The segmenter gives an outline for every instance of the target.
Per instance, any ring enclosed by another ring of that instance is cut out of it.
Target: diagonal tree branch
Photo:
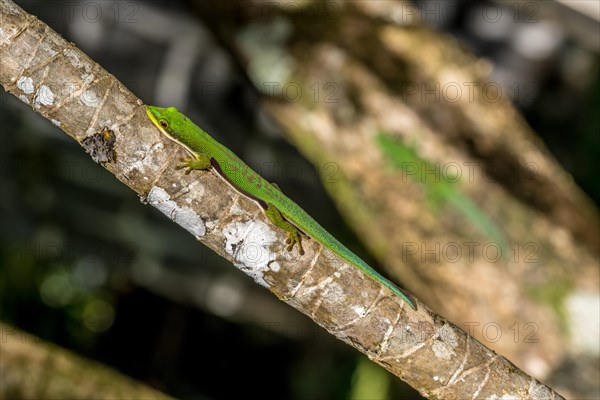
[[[304,257],[285,251],[285,235],[270,224],[254,204],[236,193],[211,172],[185,175],[173,169],[182,150],[177,146],[164,140],[146,116],[143,103],[113,76],[35,17],[26,13],[9,0],[0,0],[0,81],[6,90],[18,97],[77,141],[99,162],[145,201],[158,209],[197,238],[292,306],[309,316],[332,334],[369,356],[373,360],[420,391],[423,395],[438,398],[483,398],[507,395],[525,399],[562,397],[538,382],[443,318],[436,315],[419,302],[417,313],[410,310],[402,300],[313,241],[307,242]]]

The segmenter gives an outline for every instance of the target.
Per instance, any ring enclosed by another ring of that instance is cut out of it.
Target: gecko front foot
[[[176,170],[180,170],[186,168],[185,175],[189,175],[193,169],[194,170],[198,169],[202,170],[206,169],[210,167],[210,161],[206,160],[202,158],[201,159],[193,158],[179,158],[179,161],[184,163],[175,167]]]

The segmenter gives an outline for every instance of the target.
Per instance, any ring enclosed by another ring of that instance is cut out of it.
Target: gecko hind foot
[[[287,237],[285,242],[287,244],[286,251],[291,252],[297,243],[298,249],[300,256],[305,254],[302,244],[301,232],[299,231],[297,227],[292,224],[288,221],[286,221],[280,211],[272,204],[268,204],[268,205],[264,211],[268,219],[276,226],[286,231],[287,233]]]
[[[299,254],[304,255],[305,253],[302,244],[302,240],[300,234],[296,231],[292,232],[288,232],[288,235],[286,241],[285,241],[288,246],[287,245],[286,251],[291,252],[296,244],[298,245]]]

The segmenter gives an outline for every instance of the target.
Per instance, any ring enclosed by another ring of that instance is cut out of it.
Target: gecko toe
[[[304,256],[305,252],[302,245],[301,238],[302,237],[298,236],[296,237],[296,241],[298,245],[299,254]]]

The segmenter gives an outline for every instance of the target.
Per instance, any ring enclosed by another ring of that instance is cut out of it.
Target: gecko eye
[[[163,128],[165,129],[168,128],[168,122],[164,119],[160,119],[159,121],[159,125]]]

